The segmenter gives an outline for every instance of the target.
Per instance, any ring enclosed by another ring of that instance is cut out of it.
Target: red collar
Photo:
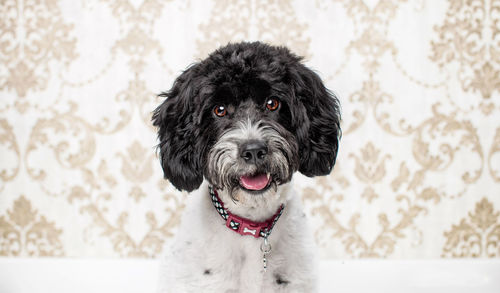
[[[284,208],[284,204],[280,206],[275,214],[269,219],[263,222],[255,222],[245,218],[243,218],[233,214],[224,208],[224,204],[223,203],[218,196],[217,191],[213,188],[209,186],[209,192],[211,196],[212,202],[217,211],[220,215],[226,222],[226,226],[232,230],[242,235],[251,235],[257,238],[261,237],[266,238],[270,235],[273,228],[279,218],[283,212]]]

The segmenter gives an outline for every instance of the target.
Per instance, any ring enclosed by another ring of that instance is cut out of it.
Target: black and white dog
[[[158,128],[159,152],[164,175],[176,188],[192,192],[175,241],[161,268],[159,292],[314,292],[316,288],[315,254],[299,196],[293,192],[290,182],[295,171],[310,177],[329,174],[335,163],[341,131],[338,99],[327,90],[317,74],[300,63],[301,59],[286,48],[267,45],[259,42],[228,44],[217,50],[204,60],[191,66],[176,79],[171,90],[160,95],[167,98],[153,113],[153,124]]]

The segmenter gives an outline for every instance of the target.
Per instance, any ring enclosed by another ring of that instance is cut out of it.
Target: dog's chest
[[[311,268],[311,259],[310,250],[306,243],[309,237],[298,237],[298,235],[304,235],[302,213],[294,204],[288,204],[285,212],[277,223],[270,237],[272,249],[267,258],[267,271],[263,273],[263,256],[260,249],[263,239],[250,236],[242,236],[228,229],[209,201],[194,197],[195,203],[190,203],[173,246],[170,256],[164,266],[165,270],[162,272],[163,284],[167,289],[161,292],[308,292],[314,292],[311,286],[314,272]]]
[[[283,253],[277,249],[267,256],[268,266],[267,270],[263,272],[263,261],[260,249],[260,241],[249,237],[243,238],[236,234],[219,236],[219,241],[197,242],[191,243],[185,251],[187,255],[177,258],[175,274],[179,274],[181,279],[185,279],[185,284],[192,284],[193,291],[200,290],[207,292],[278,292],[280,288],[285,289],[293,275],[290,271],[290,265]]]

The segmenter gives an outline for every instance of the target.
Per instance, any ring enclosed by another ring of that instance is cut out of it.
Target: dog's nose
[[[241,145],[240,150],[240,156],[244,159],[246,163],[252,164],[256,164],[263,160],[266,156],[268,152],[268,148],[267,146],[264,142],[260,141],[250,141]]]

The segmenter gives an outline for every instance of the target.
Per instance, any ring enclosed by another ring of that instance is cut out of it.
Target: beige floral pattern
[[[367,199],[369,203],[374,199],[379,197],[375,192],[371,185],[380,181],[385,177],[386,173],[385,164],[385,160],[390,158],[390,155],[380,155],[380,150],[376,149],[370,141],[361,151],[361,156],[357,156],[353,154],[349,154],[351,158],[355,159],[356,165],[354,172],[355,176],[362,182],[368,185],[364,190],[361,196]]]
[[[29,92],[42,91],[46,89],[51,77],[54,72],[51,65],[58,64],[66,67],[78,56],[75,49],[76,38],[70,34],[73,26],[64,22],[60,8],[57,1],[49,0],[36,1],[32,0],[6,0],[0,6],[0,60],[3,65],[0,70],[0,89],[13,93],[21,99],[15,100],[15,106],[19,111],[24,112],[27,106],[35,101],[27,101],[26,97]]]
[[[493,204],[484,198],[476,204],[474,212],[468,212],[468,218],[462,219],[458,225],[453,225],[451,230],[443,232],[446,238],[446,244],[443,248],[443,257],[479,257],[483,256],[492,257],[496,257],[500,256],[500,247],[499,243],[500,239],[500,212],[495,210]]]
[[[118,155],[122,160],[122,166],[121,171],[123,175],[129,182],[133,182],[137,184],[145,182],[153,175],[153,170],[152,166],[153,162],[153,155],[148,149],[141,146],[138,141],[134,141],[127,149],[127,155],[119,154]],[[146,196],[145,192],[141,188],[140,186],[136,185],[132,187],[129,193],[129,196],[135,199],[136,203],[142,198]]]
[[[500,13],[500,0],[474,0],[472,1],[450,1],[445,20],[443,24],[434,28],[438,33],[439,38],[432,42],[433,54],[430,58],[441,67],[451,66],[455,62],[459,62],[459,68],[457,75],[464,91],[477,91],[483,98],[488,99],[500,88],[500,44]]]
[[[0,167],[0,192],[2,191],[5,183],[14,179],[17,175],[19,171],[20,163],[20,153],[19,148],[17,144],[15,134],[13,133],[13,129],[11,125],[9,125],[7,120],[0,119],[0,145],[2,152],[0,159],[4,163]]]
[[[39,215],[38,211],[32,208],[31,202],[27,200],[25,196],[20,196],[14,203],[12,209],[8,210],[5,215],[0,216],[0,255],[5,256],[60,256],[64,255],[61,239],[60,238],[62,233],[61,229],[56,228],[55,224],[48,221],[44,215]]]
[[[177,230],[188,195],[175,189],[163,176],[156,152],[156,133],[150,121],[152,111],[162,101],[155,95],[169,89],[178,73],[220,45],[241,40],[258,40],[289,47],[320,75],[341,100],[343,135],[335,168],[331,175],[309,179],[298,175],[293,182],[302,199],[322,256],[328,258],[499,257],[499,197],[494,191],[500,189],[500,0],[436,1],[380,0],[287,1],[173,0],[103,0],[81,1],[59,0],[0,0],[0,254],[16,256],[123,257],[156,257],[166,252]]]
[[[307,55],[309,39],[303,35],[308,26],[299,21],[296,16],[291,2],[284,0],[274,0],[270,1],[262,0],[241,1],[221,0],[216,0],[214,4],[209,22],[200,26],[200,30],[203,34],[203,39],[198,42],[199,56],[205,56],[219,46],[224,45],[230,42],[245,40],[259,40],[278,45],[284,45],[288,46],[301,55]]]
[[[496,182],[500,182],[500,127],[496,129],[494,140],[489,153],[489,161],[488,161],[490,173],[493,178]]]

